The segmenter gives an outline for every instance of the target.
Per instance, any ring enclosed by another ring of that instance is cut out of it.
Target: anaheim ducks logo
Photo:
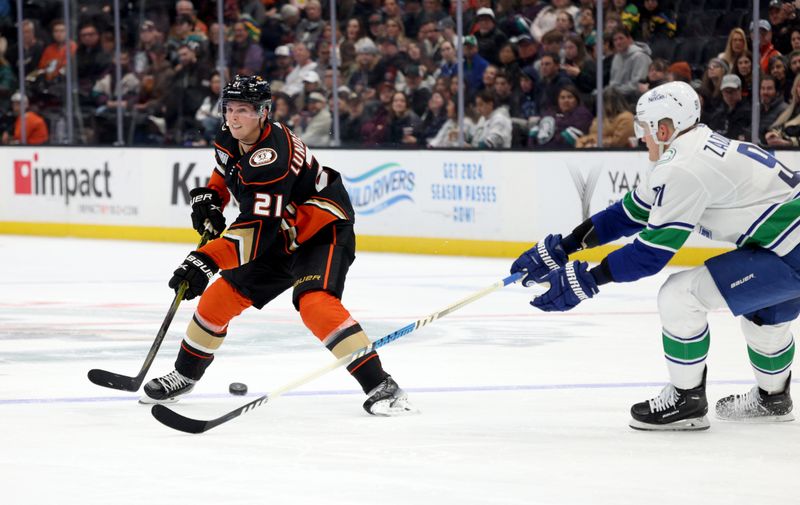
[[[277,158],[277,154],[275,150],[270,148],[264,148],[258,150],[253,153],[250,159],[250,165],[254,167],[264,166],[273,163]]]

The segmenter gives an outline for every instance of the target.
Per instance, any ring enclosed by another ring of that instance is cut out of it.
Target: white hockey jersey
[[[800,244],[800,176],[770,153],[753,144],[727,139],[704,125],[698,127],[678,137],[644,176],[638,187],[623,198],[622,206],[628,218],[643,227],[633,244],[609,255],[615,280],[632,280],[658,271],[685,242],[691,232],[695,231],[711,239],[728,242],[737,246],[756,245],[773,251],[781,257]],[[624,272],[632,268],[641,272]],[[640,266],[628,265],[632,260]]]

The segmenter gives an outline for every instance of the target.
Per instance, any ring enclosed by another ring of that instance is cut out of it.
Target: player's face
[[[226,121],[233,137],[239,140],[244,140],[249,139],[256,135],[260,129],[260,120],[262,116],[258,114],[255,108],[251,103],[232,101],[226,104],[224,112]]]

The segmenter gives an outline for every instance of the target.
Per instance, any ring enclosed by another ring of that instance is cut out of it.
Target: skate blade
[[[721,421],[741,423],[758,424],[781,422],[788,422],[796,420],[792,412],[784,415],[741,418],[722,417],[718,413],[715,417]]]
[[[162,405],[167,404],[173,404],[178,402],[179,398],[177,397],[168,398],[163,400],[159,400],[151,398],[145,395],[144,395],[139,398],[138,403],[145,405],[162,404]]]
[[[420,414],[421,411],[406,401],[398,400],[391,402],[387,400],[375,403],[371,408],[370,412],[372,415],[384,417],[394,417],[414,415]]]
[[[698,418],[693,418],[681,420],[666,424],[661,425],[644,423],[633,419],[630,420],[629,425],[631,428],[642,431],[695,431],[708,429],[710,424],[706,416]]]

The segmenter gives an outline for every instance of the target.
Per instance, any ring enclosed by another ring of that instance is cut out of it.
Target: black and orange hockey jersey
[[[338,221],[354,221],[354,212],[339,173],[330,168],[321,166],[302,141],[282,123],[275,122],[267,124],[259,140],[245,153],[241,153],[238,142],[224,126],[218,134],[214,142],[216,166],[212,174],[208,187],[216,191],[226,206],[232,194],[240,206],[240,214],[221,237],[206,244],[201,251],[208,255],[224,270],[239,267],[263,255],[290,255],[325,226]]]

